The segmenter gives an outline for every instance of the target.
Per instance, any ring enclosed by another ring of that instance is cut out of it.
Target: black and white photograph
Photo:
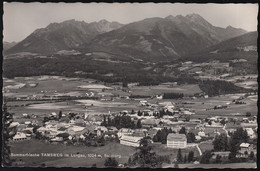
[[[146,3],[77,3],[3,2],[2,101],[2,167],[13,167],[128,168],[257,168],[257,148],[258,126],[257,121],[258,79],[257,25],[258,7],[257,3]]]

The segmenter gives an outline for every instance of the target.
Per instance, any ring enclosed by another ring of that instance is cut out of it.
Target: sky
[[[90,22],[99,21],[103,19],[110,21],[115,21],[126,24],[147,18],[156,17],[161,17],[163,18],[170,15],[176,16],[177,15],[184,15],[195,13],[200,15],[214,26],[224,27],[231,26],[244,29],[248,31],[257,31],[257,26],[258,4],[196,4],[172,3],[120,3],[52,3],[19,3],[15,2],[9,3],[4,2],[3,30],[4,41],[10,42],[14,41],[18,42],[24,39],[36,29],[45,27],[51,23],[56,22],[61,22],[66,20],[73,19],[80,21]]]

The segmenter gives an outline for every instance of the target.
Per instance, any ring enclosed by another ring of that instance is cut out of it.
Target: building
[[[257,152],[256,148],[253,148],[255,147],[251,144],[247,143],[241,143],[239,147],[240,147],[240,148],[237,155],[236,156],[236,157],[241,158],[247,158],[250,153],[253,152],[254,152],[255,155]]]
[[[120,144],[121,144],[134,147],[139,147],[140,143],[140,140],[144,137],[140,137],[128,135],[123,135],[120,139]]]
[[[13,138],[14,141],[26,140],[27,138],[25,133],[17,132],[15,136]]]
[[[187,144],[187,139],[185,134],[176,134],[170,133],[169,135],[168,133],[167,140],[167,147],[170,148],[175,148],[179,149],[179,148],[181,149],[186,148]]]
[[[120,139],[122,136],[129,135],[133,133],[133,130],[129,128],[122,128],[118,131],[117,135]]]

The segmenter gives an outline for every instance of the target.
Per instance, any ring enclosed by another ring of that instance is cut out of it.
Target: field
[[[167,85],[149,86],[142,86],[134,87],[130,89],[132,95],[148,96],[159,95],[165,93],[182,93],[186,95],[193,95],[193,94],[202,92],[199,87],[198,85],[193,84],[190,84],[186,85],[179,85],[171,86]]]
[[[170,157],[170,161],[171,161],[177,157],[178,149],[174,149],[168,148],[167,149],[166,144],[155,143],[151,145],[152,149],[152,151],[157,152],[155,153],[162,156],[166,156],[169,155]],[[188,153],[191,151],[194,151],[194,157],[200,156],[199,155],[199,153],[196,147],[189,147],[185,149],[183,149],[181,150],[182,154],[183,157],[186,154],[188,157]]]
[[[15,157],[16,161],[22,165],[19,166],[39,166],[43,165],[51,167],[90,167],[95,164],[99,167],[104,167],[104,162],[106,158],[105,156],[114,155],[117,161],[122,164],[126,163],[131,155],[136,152],[135,148],[127,146],[122,145],[118,143],[110,143],[104,146],[98,147],[76,146],[68,146],[61,144],[51,144],[45,143],[41,141],[31,139],[33,140],[20,142],[11,143],[11,152],[15,154],[23,154],[28,153],[35,154],[40,154],[40,157]],[[41,156],[41,153],[61,153],[64,155],[65,153],[70,155],[70,157],[45,157]],[[85,155],[87,157],[74,156],[77,154]]]
[[[212,150],[213,148],[213,146],[212,141],[208,141],[204,142],[201,142],[199,145],[200,150],[201,148],[202,153],[206,151],[207,150]]]
[[[182,93],[189,95],[201,92],[198,86],[193,84],[184,85],[164,84],[156,86],[131,86],[128,92],[123,91],[119,85],[105,86],[103,82],[98,82],[92,79],[74,78],[68,78],[56,76],[38,76],[36,77],[20,77],[12,79],[4,79],[4,86],[12,86],[24,84],[26,86],[16,89],[8,89],[8,92],[4,92],[4,95],[9,97],[30,96],[37,95],[35,96],[50,95],[84,96],[89,92],[108,94],[115,96],[143,95],[148,96],[156,95],[169,92]],[[58,113],[60,110],[64,112],[93,113],[99,113],[97,114],[119,112],[123,110],[131,111],[133,108],[135,111],[147,109],[144,107],[139,105],[139,99],[122,99],[119,98],[112,101],[96,100],[64,100],[62,103],[54,100],[38,101],[18,101],[8,102],[9,110],[12,113],[16,113],[15,118],[19,118],[23,113],[34,114],[42,117],[53,112]],[[239,98],[242,94],[228,94],[219,96],[206,98],[176,100],[172,99],[162,100],[146,98],[148,102],[153,104],[163,102],[174,102],[177,106],[193,110],[196,114],[191,116],[191,118],[203,118],[211,116],[215,116],[236,117],[240,118],[244,117],[246,112],[251,112],[253,116],[257,114],[257,96],[250,96],[243,100],[246,104],[239,104],[241,105],[232,104],[232,100]],[[205,110],[212,108],[217,105],[226,105],[229,104],[227,109],[209,110]],[[29,86],[31,84],[38,84],[34,87]]]

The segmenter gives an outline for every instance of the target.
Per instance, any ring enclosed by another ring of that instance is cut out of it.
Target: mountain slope
[[[228,61],[234,59],[245,59],[249,61],[256,62],[257,58],[257,41],[258,33],[256,32],[251,32],[235,37],[219,43],[199,52],[194,54],[185,56],[184,59],[189,60],[198,61],[196,62],[201,62],[209,60],[215,60]]]
[[[245,33],[246,31],[241,29],[237,29],[232,27],[222,28],[216,27],[212,25],[199,15],[195,14],[191,14],[186,16],[169,16],[165,18],[150,18],[124,25],[114,22],[111,23],[105,20],[102,20],[98,22],[88,23],[71,20],[60,23],[53,23],[46,27],[35,31],[24,40],[8,50],[7,50],[6,54],[21,52],[30,52],[50,55],[61,50],[71,50],[73,49],[88,53],[99,52],[113,54],[122,59],[132,59],[136,61],[154,62],[159,61],[165,61],[177,59],[192,53],[198,52],[206,48],[216,44],[222,41]]]
[[[3,50],[4,52],[9,49],[16,45],[18,43],[16,42],[8,42],[4,41],[3,44]]]
[[[52,23],[45,28],[38,29],[36,30],[26,38],[15,46],[8,50],[6,54],[21,52],[31,52],[43,54],[51,54],[61,50],[69,50],[77,48],[81,45],[85,43],[89,43],[92,38],[99,34],[116,29],[121,27],[123,25],[116,22],[111,23],[105,20],[101,20],[100,22],[87,23],[73,20],[69,20],[61,23]]]
[[[246,31],[241,29],[237,29],[229,27],[227,29],[215,27],[200,16],[196,14],[191,15],[183,16],[179,15],[175,17],[171,16],[164,18],[150,18],[140,21],[128,24],[116,30],[102,34],[96,36],[91,43],[85,45],[82,49],[88,52],[95,51],[102,51],[111,53],[111,52],[128,57],[151,61],[156,61],[180,58],[182,56],[199,51],[207,47],[209,47],[222,41],[245,33]]]

